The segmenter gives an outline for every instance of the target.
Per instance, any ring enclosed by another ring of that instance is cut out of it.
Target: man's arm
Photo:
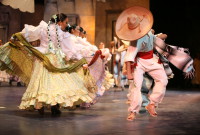
[[[129,80],[133,80],[132,70],[131,67],[131,63],[133,63],[129,61],[124,64],[126,64],[127,76],[128,81]]]

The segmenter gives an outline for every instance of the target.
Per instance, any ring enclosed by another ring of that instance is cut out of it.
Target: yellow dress
[[[27,89],[22,98],[22,101],[20,105],[20,109],[25,109],[34,106],[34,108],[39,109],[44,105],[53,105],[60,104],[60,106],[65,107],[73,106],[75,104],[79,104],[82,102],[91,102],[95,95],[95,87],[93,83],[92,78],[91,76],[85,75],[84,76],[84,72],[82,68],[78,69],[78,71],[70,73],[64,72],[66,73],[56,73],[50,72],[44,67],[42,62],[36,59],[33,66],[33,70],[31,78],[28,86]],[[57,67],[60,65],[56,56],[56,55],[52,54],[48,54],[47,56],[51,62],[52,63]],[[93,85],[94,87],[89,87]]]
[[[15,40],[11,41],[0,47],[0,70],[4,70],[12,75],[16,75],[27,85],[27,89],[23,95],[21,103],[19,107],[21,109],[27,109],[31,108],[40,109],[41,107],[50,105],[52,106],[58,104],[62,107],[70,107],[74,105],[80,104],[83,102],[92,102],[93,98],[95,98],[97,89],[96,86],[95,81],[90,74],[88,70],[84,70],[82,67],[86,60],[81,60],[68,63],[64,60],[60,61],[59,57],[56,54],[50,53],[43,54],[39,51],[30,45],[26,40],[20,33],[15,33],[12,38],[15,38]]]
[[[109,90],[110,88],[114,86],[114,78],[112,74],[107,70],[105,71],[105,75],[106,73],[105,78],[103,82],[102,86],[105,87],[105,90]]]

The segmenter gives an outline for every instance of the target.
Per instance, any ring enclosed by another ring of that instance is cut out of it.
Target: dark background
[[[166,39],[166,43],[169,44],[186,48],[189,48],[192,57],[194,58],[196,53],[200,53],[200,10],[199,1],[197,0],[150,0],[150,9],[152,12],[154,17],[154,21],[153,30],[154,28],[156,34],[161,32],[167,34],[168,38]],[[168,87],[176,87],[181,88],[192,87],[190,81],[192,80],[184,80],[182,73],[182,72],[177,69],[171,65],[172,69],[174,72],[175,76],[174,78],[169,80],[169,84]]]

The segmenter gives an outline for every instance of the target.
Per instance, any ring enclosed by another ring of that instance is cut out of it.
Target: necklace
[[[55,54],[58,58],[58,59],[62,66],[64,66],[64,63],[63,58],[65,58],[65,54],[63,53],[61,49],[60,42],[59,38],[58,31],[59,28],[57,27],[59,27],[56,23],[55,21],[56,30],[57,44],[57,46],[55,47],[51,39],[50,29],[50,25],[53,23],[50,21],[49,21],[47,29],[48,41],[49,42],[48,45],[48,51],[51,53]]]

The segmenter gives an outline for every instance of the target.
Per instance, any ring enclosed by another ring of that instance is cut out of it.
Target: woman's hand
[[[65,57],[65,60],[68,61],[69,61],[69,59],[66,55]]]
[[[88,69],[88,64],[84,64],[83,67],[83,69]]]

